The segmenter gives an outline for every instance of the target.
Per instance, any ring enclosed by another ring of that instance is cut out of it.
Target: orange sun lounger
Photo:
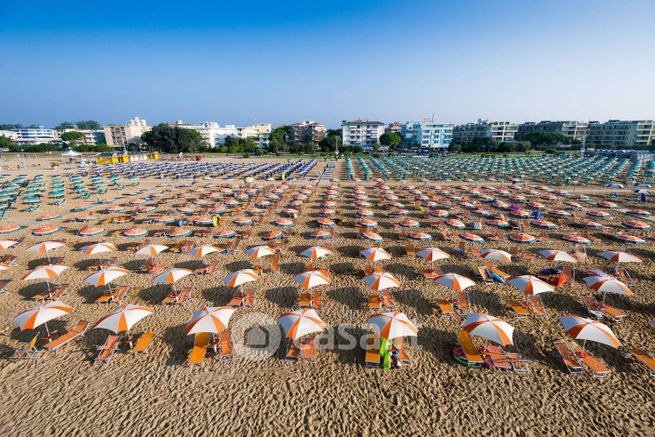
[[[224,359],[231,359],[233,356],[233,342],[231,332],[227,330],[223,330],[220,335],[221,346],[220,353],[220,357]]]
[[[478,350],[474,345],[471,337],[468,331],[461,329],[458,332],[458,340],[461,347],[469,363],[483,363],[484,361]]]
[[[81,320],[75,327],[66,333],[53,340],[45,345],[44,348],[47,351],[53,351],[79,337],[83,336],[89,324],[89,322],[85,320]]]
[[[118,348],[120,344],[120,337],[117,335],[110,335],[106,341],[104,345],[99,348],[99,352],[97,356],[94,361],[94,364],[98,365],[109,362]]]
[[[203,362],[207,352],[207,348],[209,344],[210,337],[210,333],[195,333],[194,343],[193,347],[188,357],[187,362],[189,364],[198,364]]]
[[[156,335],[155,332],[147,331],[142,334],[137,341],[132,350],[133,353],[142,353],[146,352],[149,347],[152,343]]]
[[[379,342],[376,341],[375,331],[370,331],[367,336],[367,340],[365,354],[365,365],[368,367],[380,367],[381,356],[380,355],[380,347]]]
[[[654,359],[644,351],[640,349],[636,348],[632,348],[631,351],[636,360],[641,363],[651,376],[655,376],[655,359]]]
[[[554,343],[555,350],[557,351],[568,373],[573,374],[580,374],[584,373],[584,369],[578,357],[574,353],[571,349],[568,344],[565,340],[559,340]]]

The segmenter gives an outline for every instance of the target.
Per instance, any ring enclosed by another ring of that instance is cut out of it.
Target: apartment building
[[[293,143],[294,142],[308,144],[312,143],[317,144],[325,137],[325,125],[312,121],[302,121],[304,122],[295,123],[290,125],[291,128],[289,136],[289,141]]]
[[[270,123],[258,123],[260,124],[251,125],[243,127],[237,127],[237,136],[244,139],[247,138],[252,138],[257,142],[258,147],[263,148],[268,148],[269,142],[269,137],[272,131],[272,127]]]
[[[135,117],[123,125],[108,125],[104,127],[104,132],[107,145],[117,148],[122,148],[131,143],[139,144],[142,142],[141,137],[142,134],[149,130],[145,120]]]
[[[195,131],[199,132],[206,144],[210,147],[218,147],[224,144],[227,137],[238,137],[238,131],[236,125],[224,125],[222,126],[215,122],[204,122],[197,124],[189,124],[185,123],[181,120],[177,120],[174,124],[170,124],[169,126],[195,130]]]
[[[412,130],[412,143],[417,145],[422,148],[439,149],[447,149],[453,140],[454,125],[450,124],[436,123],[432,121],[424,121],[422,122],[414,122]]]
[[[566,136],[571,140],[576,140],[584,142],[587,134],[589,123],[587,122],[575,121],[541,121],[537,123],[529,122],[520,124],[518,128],[518,135],[523,135],[535,132],[547,132],[558,133]]]
[[[106,138],[104,129],[82,129],[70,128],[66,128],[60,131],[62,133],[71,132],[73,131],[83,133],[84,137],[81,142],[81,144],[89,145],[93,145],[106,144]]]
[[[590,122],[585,142],[586,147],[593,146],[598,147],[605,146],[609,146],[618,148],[643,147],[650,145],[655,138],[655,120],[610,120],[604,123],[594,122]]]
[[[484,120],[479,120],[475,123],[469,123],[455,126],[453,132],[453,140],[463,144],[471,143],[476,138],[490,138],[499,142],[513,142],[518,131],[518,125],[514,123],[506,121],[501,121],[491,122]]]
[[[46,128],[42,126],[14,129],[12,131],[12,139],[16,144],[25,145],[42,144],[40,143],[58,144],[62,143],[61,139],[58,132],[52,129]]]
[[[367,150],[372,150],[375,146],[379,144],[379,138],[384,132],[384,123],[378,121],[362,120],[344,121],[342,123],[342,130],[343,146],[360,146]]]

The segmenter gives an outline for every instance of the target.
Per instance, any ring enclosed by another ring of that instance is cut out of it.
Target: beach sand
[[[94,366],[91,361],[109,332],[90,329],[84,339],[32,361],[14,362],[8,359],[17,347],[31,339],[33,332],[20,332],[10,321],[18,312],[36,305],[30,298],[46,285],[41,281],[20,281],[20,277],[43,256],[25,251],[31,244],[47,239],[30,235],[35,215],[56,212],[64,215],[55,222],[66,229],[48,238],[68,241],[68,248],[54,250],[50,256],[65,256],[64,264],[71,266],[55,283],[68,282],[72,291],[61,300],[75,308],[73,313],[49,323],[51,329],[66,330],[82,319],[94,322],[115,307],[93,302],[104,291],[83,282],[92,259],[109,258],[112,253],[89,258],[78,250],[84,244],[109,240],[118,245],[120,265],[135,272],[145,260],[124,247],[135,240],[116,235],[82,238],[75,233],[86,225],[74,222],[69,211],[77,202],[70,199],[63,207],[45,206],[36,213],[10,212],[4,222],[29,226],[8,238],[25,237],[20,247],[5,252],[17,255],[19,267],[0,273],[0,279],[13,279],[8,295],[0,296],[0,324],[9,328],[0,338],[0,400],[0,432],[4,435],[228,434],[253,435],[310,434],[368,435],[467,434],[505,435],[558,434],[580,435],[653,434],[654,418],[655,380],[612,348],[588,343],[589,349],[612,369],[611,377],[568,376],[553,349],[553,341],[566,337],[557,318],[565,314],[587,315],[580,299],[591,292],[579,279],[574,285],[543,296],[546,316],[518,318],[506,303],[522,296],[511,285],[479,284],[469,291],[474,310],[503,318],[515,327],[515,348],[532,361],[529,374],[523,375],[491,369],[468,369],[453,362],[450,351],[463,320],[462,316],[440,314],[435,301],[450,296],[450,291],[423,278],[421,272],[428,265],[420,259],[404,256],[405,248],[384,211],[376,206],[377,188],[365,182],[384,241],[382,245],[394,258],[380,264],[401,281],[402,288],[392,291],[398,308],[420,327],[416,344],[411,350],[412,363],[394,371],[364,368],[362,348],[321,350],[316,361],[284,362],[282,347],[271,356],[258,361],[238,355],[228,362],[210,354],[203,365],[191,368],[185,362],[193,340],[182,332],[193,311],[206,306],[226,306],[233,290],[221,283],[226,274],[252,265],[244,249],[262,243],[261,232],[277,229],[272,223],[286,203],[282,202],[242,244],[240,253],[208,256],[223,263],[214,275],[184,277],[177,287],[193,286],[193,300],[185,306],[165,307],[159,303],[171,288],[151,283],[153,275],[132,272],[114,283],[131,287],[125,303],[153,305],[155,313],[137,324],[133,332],[156,331],[158,336],[146,355],[116,354],[108,365]],[[342,182],[336,209],[344,221],[331,241],[335,253],[318,264],[330,269],[331,285],[322,287],[323,305],[318,313],[330,328],[347,324],[346,332],[358,338],[368,331],[367,291],[361,278],[366,263],[357,253],[368,244],[357,237],[351,183]],[[231,324],[243,327],[248,319],[267,326],[274,334],[277,315],[296,309],[298,291],[292,276],[305,270],[306,259],[298,255],[305,247],[322,242],[305,238],[313,230],[326,184],[322,183],[307,204],[284,251],[280,273],[266,275],[251,285],[256,295],[254,306],[237,310]],[[629,248],[645,262],[628,266],[636,281],[631,299],[609,295],[608,302],[629,314],[624,321],[609,324],[624,345],[640,347],[655,356],[655,329],[648,327],[648,321],[655,318],[655,272],[652,235],[631,230],[631,234],[648,236],[647,244]],[[604,237],[590,247],[587,267],[612,271],[614,266],[594,255],[597,251],[626,249],[624,245]],[[517,260],[503,269],[511,274],[534,273],[553,264],[537,256],[530,264]],[[443,272],[455,272],[472,277],[471,258],[452,257],[438,263]],[[202,262],[188,255],[163,252],[156,259],[170,266],[193,268]],[[531,251],[546,248],[566,249],[569,245],[558,238],[563,229],[548,231],[550,240],[525,247]],[[422,231],[435,235],[440,220],[425,217],[412,207],[412,217],[420,222]],[[177,181],[160,188],[161,180],[143,180],[138,188],[152,188],[152,192],[184,190]],[[621,214],[613,213],[602,233],[618,233]],[[437,241],[415,244],[419,247],[434,245],[452,253],[457,243]],[[632,194],[618,200],[623,208],[639,207]],[[507,231],[500,231],[504,238],[490,247],[508,248]],[[53,174],[61,171],[27,168],[19,172]],[[191,238],[196,243],[220,244],[219,240]],[[150,236],[150,240],[170,245],[173,240]],[[141,226],[152,232],[166,227],[154,224]],[[343,335],[333,335],[338,346],[347,343]],[[109,232],[131,226],[107,224]],[[398,181],[389,181],[397,193],[403,193]],[[342,163],[333,176],[345,178]],[[227,214],[228,228],[237,229]],[[495,232],[487,226],[479,234]],[[256,329],[248,341],[256,342]],[[590,194],[597,200],[604,193]],[[104,209],[96,204],[89,211]]]

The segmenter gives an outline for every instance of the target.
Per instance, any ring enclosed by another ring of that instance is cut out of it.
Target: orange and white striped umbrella
[[[299,287],[307,289],[317,286],[322,285],[326,285],[330,283],[329,278],[325,274],[318,270],[314,270],[306,272],[296,275],[294,278]]]
[[[583,279],[586,285],[590,288],[599,292],[606,293],[610,293],[627,296],[632,296],[635,294],[624,283],[616,279],[606,278],[598,276],[590,276]]]
[[[463,325],[463,329],[467,331],[472,335],[480,336],[503,346],[513,345],[513,334],[514,328],[505,321],[501,319],[481,313],[472,313],[467,315],[467,318]]]
[[[485,259],[490,260],[496,261],[504,263],[511,263],[512,259],[511,254],[503,250],[486,248],[481,251],[480,256]]]
[[[421,250],[416,253],[417,256],[429,262],[433,262],[438,260],[450,258],[449,254],[438,248],[434,247],[429,247]]]
[[[12,266],[8,264],[4,263],[0,263],[0,271],[8,270],[12,268]]]
[[[152,244],[147,244],[137,250],[135,253],[139,255],[144,255],[153,257],[163,251],[167,250],[169,247],[164,245],[158,244],[154,244],[150,243]]]
[[[230,319],[236,310],[237,309],[229,306],[225,306],[221,307],[206,307],[194,313],[184,329],[184,333],[188,335],[199,333],[210,333],[217,334],[227,329]]]
[[[123,332],[129,331],[137,322],[153,313],[154,309],[152,307],[130,304],[120,306],[120,307],[98,320],[94,326],[94,330],[96,328],[107,329],[117,334]]]
[[[63,316],[72,312],[73,308],[59,301],[52,301],[24,311],[14,317],[13,322],[17,324],[22,331],[35,328],[53,319]]]
[[[311,259],[316,260],[333,253],[329,250],[320,246],[313,246],[309,248],[302,251],[300,255]]]
[[[209,254],[222,251],[223,249],[217,247],[212,245],[200,245],[202,246],[193,247],[195,248],[191,249],[190,254],[197,257],[203,257]]]
[[[604,324],[590,319],[572,315],[568,315],[559,318],[566,334],[577,340],[591,341],[607,345],[616,348],[621,346],[621,342],[616,337],[610,328]]]
[[[84,279],[85,282],[96,287],[110,284],[114,280],[123,276],[129,273],[129,271],[123,268],[117,267],[110,267],[108,268],[99,270],[90,275]]]
[[[400,283],[394,276],[389,273],[385,272],[375,272],[363,278],[364,282],[367,284],[370,289],[375,291],[379,291],[390,288],[396,287],[400,287]]]
[[[252,259],[258,259],[267,256],[274,255],[275,251],[270,247],[266,245],[256,246],[252,247],[247,250],[247,255]]]
[[[539,294],[545,292],[551,292],[555,290],[551,285],[540,279],[534,276],[530,275],[523,275],[510,278],[507,282],[511,285],[517,288],[525,294],[529,296]]]
[[[65,246],[64,242],[54,241],[43,241],[45,242],[38,243],[28,248],[28,251],[32,252],[41,253],[45,253],[51,250],[61,247]]]
[[[609,252],[604,252],[598,253],[598,257],[599,256],[608,260],[612,262],[618,263],[627,262],[643,262],[640,258],[636,256],[626,252],[616,251],[611,251]]]
[[[18,244],[20,242],[13,240],[0,240],[0,250],[5,250],[13,246]]]
[[[237,287],[245,283],[255,281],[259,279],[259,277],[255,271],[251,269],[243,269],[229,274],[224,277],[223,282],[228,286],[233,287]]]
[[[86,255],[92,255],[96,254],[109,252],[113,252],[117,250],[116,246],[110,242],[103,242],[99,243],[88,245],[82,248],[82,252]]]
[[[161,284],[174,284],[178,280],[187,276],[193,273],[193,271],[188,269],[180,268],[173,268],[157,276],[153,280],[153,282]]]
[[[388,260],[392,258],[392,257],[387,251],[382,248],[378,247],[373,247],[360,251],[360,255],[365,258],[369,261],[374,263],[375,262],[383,260]]]
[[[469,278],[455,273],[447,273],[442,275],[435,279],[435,282],[445,286],[449,288],[454,291],[464,291],[465,289],[475,285],[475,282]]]
[[[23,280],[27,280],[44,279],[48,280],[56,277],[68,268],[68,266],[60,265],[45,265],[37,268],[28,273],[22,277]]]
[[[306,308],[307,309],[299,309],[289,313],[282,314],[277,320],[285,332],[287,337],[293,340],[303,337],[307,335],[325,330],[326,325],[320,318],[315,310]]]
[[[577,261],[573,256],[566,252],[562,250],[552,250],[548,249],[546,250],[542,250],[537,253],[543,256],[548,260],[553,261],[563,262],[576,263]]]
[[[380,337],[390,340],[401,337],[417,336],[418,329],[409,319],[404,313],[393,311],[391,312],[374,314],[369,317],[369,323],[371,323]]]

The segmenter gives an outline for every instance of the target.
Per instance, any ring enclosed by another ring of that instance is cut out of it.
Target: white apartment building
[[[507,121],[494,122],[490,122],[486,120],[479,120],[475,123],[469,123],[455,126],[453,133],[453,139],[458,142],[465,144],[470,143],[476,138],[490,138],[499,142],[513,142],[518,129],[518,125]]]
[[[13,140],[16,144],[27,145],[46,143],[58,144],[62,142],[59,135],[55,130],[46,128],[42,126],[31,128],[27,128],[13,129]]]
[[[412,142],[422,148],[441,149],[447,149],[452,141],[453,137],[454,124],[450,124],[436,123],[432,121],[415,122],[412,129]]]
[[[222,126],[215,122],[203,122],[196,125],[183,123],[180,119],[170,126],[185,128],[188,129],[192,129],[200,133],[200,134],[209,147],[218,147],[224,144],[227,137],[238,137],[238,131],[236,125],[224,125]]]
[[[346,121],[342,121],[342,130],[343,146],[359,146],[363,147],[365,151],[371,151],[379,142],[379,138],[384,132],[385,124],[377,121],[362,120]]]
[[[94,130],[89,129],[85,129],[65,128],[60,132],[63,133],[74,131],[82,133],[84,136],[82,143],[83,144],[91,145],[106,144],[106,140],[105,133],[104,129]]]
[[[135,117],[129,121],[124,125],[108,125],[104,127],[104,131],[107,145],[117,148],[121,148],[131,143],[142,144],[141,135],[149,130],[145,120]]]

